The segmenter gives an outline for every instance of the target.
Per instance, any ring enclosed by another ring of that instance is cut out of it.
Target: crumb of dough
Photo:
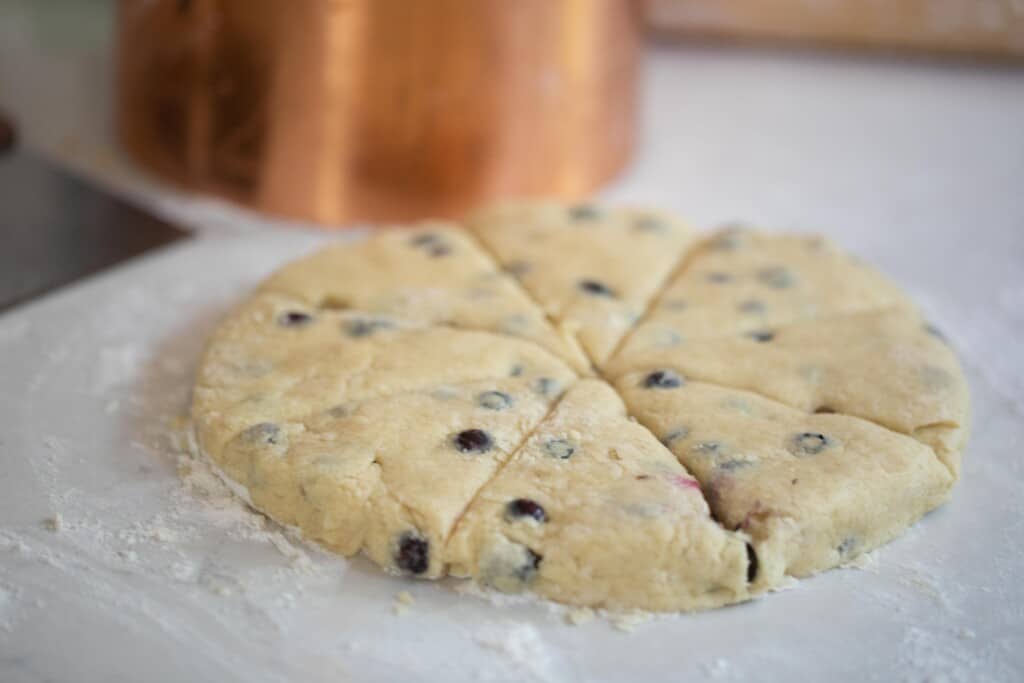
[[[593,620],[595,616],[593,609],[584,607],[585,608],[574,608],[567,611],[565,615],[567,623],[574,626],[579,626],[587,623]]]
[[[650,620],[652,616],[649,614],[633,612],[629,613],[619,614],[611,617],[611,623],[615,629],[624,632],[630,633],[636,630],[639,625]]]
[[[402,591],[395,595],[393,606],[393,611],[396,616],[403,616],[408,613],[409,607],[415,603],[415,598],[407,591]]]

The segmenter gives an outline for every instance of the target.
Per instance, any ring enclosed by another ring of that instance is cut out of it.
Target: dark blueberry
[[[832,440],[823,434],[812,432],[802,432],[791,437],[788,448],[790,452],[797,456],[812,455],[818,454],[827,448],[832,445]]]
[[[511,522],[526,517],[532,518],[534,520],[541,523],[546,522],[548,518],[544,509],[540,504],[535,501],[528,499],[520,498],[511,501],[506,505],[505,512],[505,519]]]
[[[662,437],[661,441],[665,446],[670,447],[673,442],[683,439],[685,439],[689,436],[689,432],[688,428],[684,426],[685,427],[679,427],[670,431]]]
[[[514,572],[515,577],[525,584],[529,583],[535,578],[542,560],[543,556],[526,547],[525,552],[525,561]]]
[[[759,566],[759,562],[753,546],[748,542],[746,546],[748,562],[747,575],[747,579],[748,583],[753,582],[757,577]]]
[[[532,265],[525,261],[513,261],[508,263],[504,266],[504,270],[508,273],[514,276],[519,277],[524,275],[532,269]]]
[[[715,467],[718,469],[731,472],[736,470],[745,468],[753,465],[753,463],[747,460],[731,459],[716,464]]]
[[[480,393],[476,398],[477,404],[482,407],[491,410],[497,411],[504,410],[512,406],[514,402],[511,396],[501,391],[493,390]]]
[[[645,215],[634,218],[633,228],[639,231],[652,232],[657,232],[665,229],[666,223],[660,218],[655,216]]]
[[[948,343],[947,337],[938,328],[931,324],[927,324],[923,327],[927,333],[935,337],[941,341]]]
[[[731,282],[733,278],[730,274],[722,272],[710,272],[705,275],[706,280],[713,283],[719,284]]]
[[[410,244],[417,247],[422,247],[431,246],[440,243],[441,239],[437,234],[431,233],[420,233],[411,238]]]
[[[611,297],[615,297],[615,292],[606,285],[596,280],[585,279],[580,281],[578,285],[580,289],[589,294],[596,296]]]
[[[489,451],[494,445],[491,436],[485,431],[478,429],[469,429],[460,432],[453,437],[453,442],[458,451],[465,453],[483,453]]]
[[[585,204],[581,204],[570,208],[569,213],[570,218],[574,221],[591,221],[598,220],[601,216],[601,210],[593,205]]]
[[[398,568],[411,574],[418,575],[426,572],[429,566],[429,542],[417,533],[412,531],[403,533],[398,542],[398,547],[395,556],[395,562]]]
[[[545,451],[551,456],[560,459],[569,459],[575,452],[576,448],[574,444],[566,439],[557,438],[548,440],[544,444]]]
[[[285,311],[279,315],[277,321],[279,325],[286,327],[303,327],[313,322],[313,316],[308,313],[301,311]]]
[[[854,549],[857,544],[857,539],[851,536],[843,539],[836,549],[839,554],[843,556],[847,555]]]
[[[275,445],[278,444],[281,438],[281,431],[279,426],[273,423],[268,422],[264,422],[248,427],[242,434],[243,439],[252,443],[263,443]]]
[[[367,337],[379,330],[386,329],[393,327],[391,323],[385,320],[365,319],[355,319],[343,322],[343,329],[349,336],[357,338]]]
[[[643,381],[643,387],[648,388],[669,389],[679,387],[683,385],[684,381],[682,377],[672,370],[664,369],[666,370],[657,370],[647,375]]]
[[[439,245],[434,245],[429,248],[428,253],[431,257],[436,258],[445,256],[451,253],[452,249],[448,246],[443,244],[437,244]]]
[[[763,330],[753,331],[746,334],[746,336],[755,341],[761,343],[766,343],[772,341],[774,338],[774,332]]]
[[[746,313],[762,313],[765,309],[764,303],[758,300],[746,300],[739,303],[737,307],[739,311]]]
[[[547,377],[540,377],[535,380],[533,387],[537,393],[545,396],[549,396],[557,391],[559,384],[557,380]]]
[[[770,267],[759,270],[756,275],[758,281],[767,286],[778,289],[788,288],[794,284],[795,280],[794,276],[787,270],[781,267]]]

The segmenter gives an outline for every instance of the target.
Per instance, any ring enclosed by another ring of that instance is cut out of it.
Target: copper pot
[[[270,213],[333,224],[362,219],[396,220],[427,216],[457,216],[476,204],[500,196],[545,195],[579,199],[615,174],[628,159],[633,141],[640,16],[634,0],[121,0],[119,7],[119,133],[128,152],[143,166],[190,188],[219,195]]]

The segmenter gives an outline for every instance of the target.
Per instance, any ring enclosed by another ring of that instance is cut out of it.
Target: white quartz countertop
[[[497,601],[461,590],[457,582],[415,582],[384,576],[364,560],[332,557],[300,542],[245,508],[190,454],[179,429],[201,343],[223,313],[272,268],[314,247],[325,235],[264,220],[215,201],[186,197],[136,173],[111,146],[109,24],[106,3],[33,3],[0,1],[0,107],[14,113],[30,146],[200,232],[198,236],[0,315],[0,682],[59,681],[568,681],[799,680],[1018,681],[1024,679],[1024,158],[1024,71],[1010,67],[713,47],[652,46],[646,66],[643,135],[634,164],[600,198],[652,203],[679,210],[704,227],[735,218],[773,228],[821,231],[883,270],[913,294],[959,352],[973,389],[974,429],[953,501],[854,568],[832,571],[745,605],[700,614],[644,619],[603,618],[570,627],[564,611],[531,601]],[[395,610],[395,596],[403,590],[415,600]]]

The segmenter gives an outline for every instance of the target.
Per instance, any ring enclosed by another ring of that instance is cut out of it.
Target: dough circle
[[[225,474],[247,490],[254,507],[341,554],[362,552],[387,571],[423,578],[465,576],[502,591],[528,591],[567,604],[624,609],[693,610],[746,600],[791,576],[804,576],[845,562],[888,541],[946,499],[956,479],[969,425],[969,399],[963,372],[945,342],[891,282],[817,237],[770,234],[733,228],[702,236],[663,212],[540,203],[500,203],[458,225],[435,222],[379,231],[364,241],[333,246],[282,268],[224,320],[208,342],[193,393],[193,418],[201,448]]]

